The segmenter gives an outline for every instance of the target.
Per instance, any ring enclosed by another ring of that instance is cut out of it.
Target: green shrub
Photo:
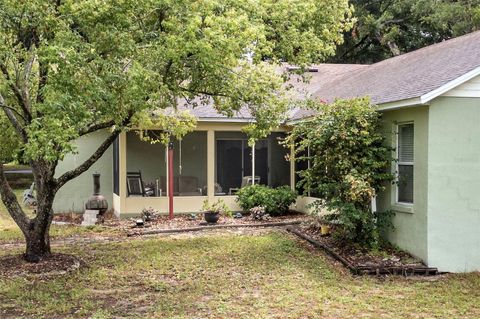
[[[237,201],[243,210],[247,211],[257,206],[261,206],[265,207],[265,212],[272,216],[281,215],[287,213],[290,205],[294,203],[297,197],[297,193],[286,186],[276,188],[272,188],[262,185],[254,185],[245,187],[239,190],[237,200]]]
[[[369,98],[359,98],[350,100],[338,100],[331,104],[318,104],[318,115],[295,126],[287,141],[294,145],[299,160],[309,160],[310,164],[309,168],[299,172],[301,179],[300,185],[307,190],[316,194],[322,200],[315,202],[312,206],[318,214],[326,210],[335,213],[330,216],[338,225],[338,235],[344,239],[363,245],[373,247],[378,246],[381,233],[387,228],[391,226],[391,212],[371,212],[371,201],[393,180],[393,176],[390,172],[392,150],[385,137],[382,127],[381,115],[370,102]]]

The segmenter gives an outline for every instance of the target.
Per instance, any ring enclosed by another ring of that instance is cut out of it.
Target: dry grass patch
[[[69,275],[31,282],[18,278],[0,278],[0,317],[95,318],[137,317],[160,318],[356,318],[362,317],[381,318],[440,318],[449,317],[478,318],[480,314],[480,275],[475,273],[462,275],[449,275],[437,280],[412,280],[401,278],[385,278],[381,279],[351,276],[318,251],[306,249],[305,245],[281,230],[257,234],[215,233],[210,236],[190,237],[169,237],[134,240],[118,243],[65,247],[59,250],[63,253],[75,254],[89,265]]]

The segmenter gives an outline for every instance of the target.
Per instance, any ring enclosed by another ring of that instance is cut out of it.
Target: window
[[[414,187],[414,127],[413,123],[407,123],[398,125],[397,148],[398,163],[397,166],[397,202],[402,203],[413,203]]]

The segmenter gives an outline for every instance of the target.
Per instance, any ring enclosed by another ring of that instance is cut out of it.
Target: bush
[[[254,185],[245,187],[239,190],[238,194],[237,201],[243,210],[247,211],[257,206],[265,207],[265,213],[266,213],[272,216],[278,216],[287,213],[290,205],[294,203],[297,197],[297,193],[286,186],[276,188],[272,188],[262,185]]]
[[[359,98],[350,100],[338,100],[331,104],[318,105],[318,115],[307,121],[298,124],[294,129],[288,140],[295,145],[296,152],[300,159],[310,161],[310,167],[298,173],[302,179],[300,186],[318,195],[323,200],[315,202],[312,206],[318,212],[326,210],[334,213],[330,218],[338,224],[337,228],[340,236],[344,239],[367,246],[373,247],[378,246],[381,232],[390,226],[391,212],[371,212],[371,200],[384,189],[387,184],[393,180],[393,176],[390,172],[392,149],[388,145],[382,130],[381,114],[370,103],[369,98]],[[308,151],[309,156],[301,156]]]

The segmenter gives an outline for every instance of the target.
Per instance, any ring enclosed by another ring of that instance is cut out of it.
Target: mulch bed
[[[83,220],[83,214],[81,213],[64,213],[60,214],[55,214],[53,220],[55,222],[67,223],[76,224],[81,224]]]
[[[70,255],[56,253],[46,257],[37,263],[30,263],[24,260],[23,255],[12,255],[0,257],[0,276],[9,278],[12,277],[24,276],[47,277],[66,274],[78,269],[82,264],[80,260],[74,256]]]
[[[382,247],[380,251],[374,252],[354,246],[338,240],[331,236],[322,236],[317,228],[307,224],[288,228],[289,231],[306,240],[315,246],[322,249],[339,261],[350,270],[353,274],[362,275],[382,275],[395,274],[407,276],[412,275],[437,275],[439,271],[435,268],[427,267],[422,261],[412,256],[406,252],[396,249],[391,246]]]
[[[187,215],[175,215],[174,219],[169,219],[169,217],[164,215],[158,216],[151,221],[145,222],[145,226],[137,228],[134,220],[106,221],[104,225],[128,226],[132,229],[127,233],[131,236],[147,234],[188,231],[196,231],[206,229],[235,227],[276,226],[283,226],[300,223],[310,219],[308,216],[294,212],[284,216],[277,216],[273,217],[268,220],[255,220],[249,216],[245,216],[241,218],[237,218],[221,217],[219,221],[215,224],[206,224],[202,214],[198,214],[193,218]]]

